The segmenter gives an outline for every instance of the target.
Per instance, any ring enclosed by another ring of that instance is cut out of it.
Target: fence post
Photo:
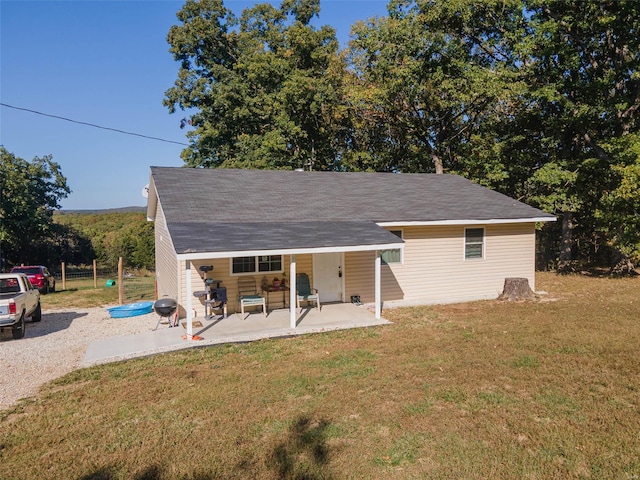
[[[93,262],[93,269],[94,285],[94,289],[97,289],[97,268],[96,259],[94,259]]]
[[[62,284],[62,290],[66,290],[66,275],[65,262],[62,262],[61,265]]]
[[[118,266],[118,278],[117,282],[118,286],[118,290],[119,304],[122,305],[124,304],[124,291],[123,278],[124,280],[123,273],[123,261],[122,257],[119,257]]]

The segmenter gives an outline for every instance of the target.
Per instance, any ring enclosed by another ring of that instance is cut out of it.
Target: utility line
[[[74,123],[88,126],[100,129],[112,131],[128,135],[134,136],[170,143],[187,146],[189,146],[188,144],[181,142],[169,140],[126,131],[85,122],[79,121],[64,117],[45,113],[34,110],[19,107],[0,102],[1,106],[49,117],[58,119]]]

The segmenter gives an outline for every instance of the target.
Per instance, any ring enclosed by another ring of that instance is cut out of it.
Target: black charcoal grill
[[[177,322],[172,319],[176,312],[178,307],[177,301],[171,298],[164,297],[154,302],[153,307],[154,311],[159,315],[159,319],[154,330],[157,329],[160,322],[163,318],[167,318],[169,322],[169,327],[177,326]]]

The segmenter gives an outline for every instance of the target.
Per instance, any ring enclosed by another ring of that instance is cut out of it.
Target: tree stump
[[[637,275],[637,272],[635,271],[635,267],[631,260],[618,249],[614,249],[611,260],[611,265],[609,273],[612,276],[628,276]]]
[[[529,286],[527,278],[505,278],[505,280],[502,294],[497,299],[512,301],[527,300],[531,300],[535,298],[535,295]]]

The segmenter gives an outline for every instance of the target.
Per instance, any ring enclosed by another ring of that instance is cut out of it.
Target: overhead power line
[[[128,135],[140,137],[148,139],[181,145],[188,146],[188,144],[186,143],[175,141],[165,139],[122,130],[98,125],[86,122],[76,120],[56,115],[49,114],[25,108],[15,106],[3,103],[0,102],[0,105],[6,107],[39,115],[58,119],[74,123],[88,126],[100,129],[112,131]]]

